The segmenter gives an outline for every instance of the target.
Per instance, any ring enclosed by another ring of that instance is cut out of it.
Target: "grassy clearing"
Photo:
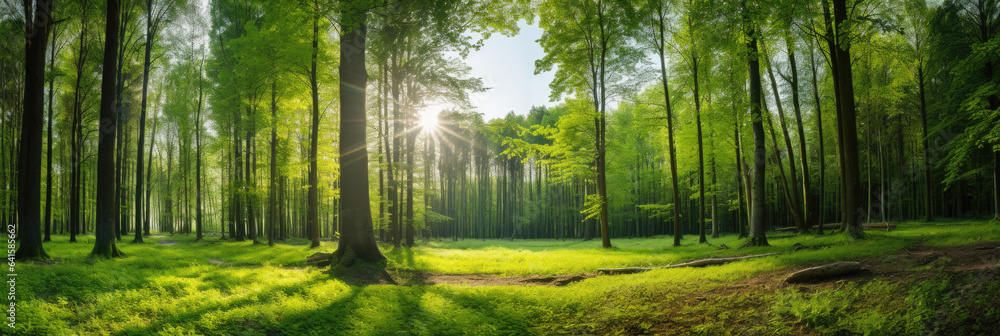
[[[305,256],[314,252],[301,240],[271,247],[233,242],[194,242],[189,236],[155,237],[140,245],[125,243],[120,246],[129,257],[118,260],[88,259],[93,237],[71,245],[62,235],[46,245],[47,252],[60,260],[50,263],[18,263],[18,335],[104,334],[221,335],[324,335],[328,334],[503,335],[569,333],[681,333],[725,334],[753,331],[781,334],[808,332],[891,334],[945,330],[960,322],[973,326],[1000,319],[1000,310],[985,304],[999,299],[1000,280],[945,275],[917,283],[901,284],[876,281],[818,292],[785,291],[711,296],[705,293],[728,283],[787,266],[888,255],[914,244],[960,245],[981,240],[1000,240],[1000,224],[980,222],[954,222],[933,224],[902,223],[895,232],[872,232],[869,240],[852,241],[840,235],[774,238],[770,248],[725,249],[695,244],[697,236],[685,237],[686,246],[672,248],[669,239],[614,239],[615,250],[600,249],[598,241],[493,241],[425,242],[421,247],[389,251],[391,268],[447,273],[487,273],[511,275],[585,273],[601,267],[655,266],[708,257],[777,252],[778,256],[753,259],[704,269],[666,269],[631,275],[597,277],[564,287],[349,286],[318,269],[300,266]],[[831,245],[825,249],[791,252],[794,243],[810,246]],[[741,242],[729,235],[711,242],[736,247]],[[334,251],[336,243],[325,243],[317,250]],[[161,238],[179,242],[171,246],[154,243]],[[208,258],[223,260],[226,264],[213,264]],[[977,314],[962,313],[978,307]]]

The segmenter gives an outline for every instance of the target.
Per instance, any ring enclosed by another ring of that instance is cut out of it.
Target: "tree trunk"
[[[785,279],[785,283],[800,283],[809,281],[826,279],[832,277],[855,273],[861,271],[860,263],[856,262],[837,262],[835,263],[810,268],[795,272]]]
[[[791,69],[791,78],[789,83],[792,88],[792,95],[795,119],[797,127],[799,150],[799,160],[801,171],[802,185],[802,214],[804,222],[804,226],[807,228],[816,223],[815,208],[813,197],[810,186],[810,175],[806,145],[804,126],[801,115],[801,111],[799,91],[799,82],[795,55],[793,50],[794,46],[790,39],[788,42],[788,56]]]
[[[311,241],[310,248],[320,247],[319,233],[318,210],[318,170],[317,163],[318,159],[319,115],[318,72],[317,67],[319,31],[319,22],[318,1],[313,1],[317,11],[313,16],[312,58],[311,65],[310,79],[312,98],[312,119],[310,139],[309,162],[309,169],[308,181],[309,185],[308,194],[308,223],[309,237]],[[345,147],[342,142],[341,148]]]
[[[859,217],[855,215],[858,209],[858,203],[861,192],[859,164],[858,159],[857,129],[852,76],[851,69],[850,47],[845,37],[838,34],[836,51],[837,57],[838,87],[841,94],[838,103],[841,108],[842,132],[840,135],[843,143],[844,151],[844,168],[845,172],[844,181],[846,185],[844,201],[845,223],[847,234],[854,238],[862,238],[863,234],[859,221]],[[847,17],[846,0],[833,0],[835,21],[839,32],[845,32],[849,30],[842,27],[849,21]]]
[[[775,99],[775,106],[778,113],[784,141],[788,153],[790,176],[790,184],[785,178],[783,166],[777,146],[776,134],[774,134],[772,124],[772,139],[775,143],[775,155],[782,178],[782,182],[789,207],[796,225],[802,233],[806,232],[808,228],[803,221],[802,216],[800,197],[797,190],[798,183],[795,165],[795,156],[788,131],[781,99],[771,62],[770,55],[764,54],[768,61],[767,72]],[[768,113],[768,120],[769,124],[773,121]]]
[[[116,82],[115,75],[117,66],[118,48],[118,29],[120,4],[118,0],[108,0],[107,9],[104,64],[103,65],[99,137],[97,180],[96,213],[95,233],[96,239],[91,255],[110,258],[123,256],[116,246],[114,237],[115,221],[113,208],[117,206],[114,202],[114,158],[117,116],[115,109],[116,96],[115,87]]]
[[[276,99],[276,82],[272,80],[271,93],[271,111],[272,113],[271,124],[270,159],[269,182],[269,213],[267,233],[269,246],[274,246],[275,226],[275,221],[279,215],[276,212],[276,197],[277,187],[276,170],[277,150],[276,146],[277,142],[276,135],[277,119],[276,114],[277,110]]]
[[[150,235],[150,202],[152,187],[151,178],[152,180],[151,170],[154,156],[153,151],[155,144],[157,129],[158,124],[154,122],[151,135],[150,152],[150,157],[148,161],[146,175],[146,184],[147,186],[145,196],[145,208],[143,222],[143,229],[145,237]]]
[[[195,176],[196,182],[196,200],[195,211],[196,241],[202,240],[203,236],[202,207],[202,196],[201,191],[202,185],[201,181],[202,177],[202,144],[201,140],[203,123],[201,118],[203,99],[203,80],[201,67],[199,66],[197,77],[199,84],[199,88],[198,105],[196,115],[196,145],[196,172]]]
[[[609,228],[606,167],[606,94],[606,81],[605,77],[606,65],[606,56],[608,49],[607,42],[608,38],[605,32],[603,6],[598,1],[598,19],[600,23],[600,46],[601,50],[600,55],[600,109],[598,110],[599,116],[595,121],[597,128],[597,151],[596,155],[597,185],[597,190],[600,202],[600,228],[602,239],[602,247],[607,248],[611,248]]]
[[[414,244],[414,218],[413,195],[413,170],[415,163],[414,158],[415,146],[417,131],[411,131],[407,140],[407,165],[406,169],[407,179],[406,181],[407,185],[407,206],[406,210],[407,214],[405,233],[405,243],[407,247],[412,247]]]
[[[734,126],[735,132],[735,140],[737,144],[736,149],[736,156],[735,154],[737,176],[736,177],[736,189],[738,205],[738,213],[736,213],[738,237],[740,239],[747,237],[748,233],[742,220],[744,212],[744,186],[740,183],[743,179],[743,171],[741,162],[742,152],[740,143],[741,143],[739,132],[739,126],[737,122]]]
[[[814,218],[817,224],[823,222],[825,191],[825,155],[822,116],[821,102],[819,96],[818,79],[816,63],[813,53],[812,45],[810,43],[810,61],[812,77],[814,99],[816,107],[815,114],[816,112],[819,152],[819,192],[818,190],[819,199],[816,207],[818,211]],[[818,233],[820,236],[824,234],[822,226],[820,224]]]
[[[672,109],[670,101],[669,87],[666,75],[665,55],[666,41],[664,32],[665,30],[664,21],[668,19],[663,12],[663,6],[661,2],[657,7],[658,15],[658,33],[659,31],[657,50],[660,62],[661,81],[664,88],[665,107],[667,116],[668,127],[668,141],[672,188],[673,207],[671,210],[673,214],[673,246],[681,246],[680,242],[682,237],[682,231],[679,212],[679,206],[680,200],[677,173],[676,152],[675,148]]]
[[[244,125],[246,132],[245,144],[246,148],[245,152],[246,156],[244,176],[246,189],[247,229],[248,238],[254,245],[258,243],[256,235],[257,231],[256,227],[257,223],[256,218],[256,191],[254,170],[256,166],[252,146],[254,141],[255,127],[255,113],[251,112],[255,110],[248,105],[247,110],[247,121]],[[316,241],[318,241],[318,228],[316,232]]]
[[[52,241],[50,236],[52,223],[51,213],[52,205],[52,153],[53,135],[54,131],[53,126],[53,111],[54,86],[55,77],[54,75],[49,78],[48,112],[47,127],[48,131],[47,138],[47,170],[46,181],[46,204],[44,222],[44,236],[43,241]],[[58,37],[57,31],[52,31],[53,35],[51,40],[50,55],[50,63],[49,68],[51,72],[55,70],[54,66],[57,53],[56,46],[56,41]]]
[[[147,104],[149,75],[151,63],[151,50],[154,36],[152,14],[153,16],[152,4],[152,0],[147,0],[146,34],[143,69],[143,78],[141,102],[141,109],[139,121],[139,129],[137,151],[136,178],[135,209],[135,234],[133,243],[143,243],[142,229],[143,209],[142,205],[143,187],[143,163],[145,132],[145,124],[147,112]]]
[[[51,24],[51,11],[53,0],[39,0],[33,14],[26,17],[34,19],[31,24],[26,24],[25,74],[23,106],[18,164],[18,219],[20,244],[14,258],[27,260],[34,259],[45,260],[50,258],[43,249],[40,212],[41,154],[44,110],[45,56],[48,35]],[[25,11],[30,14],[30,1],[25,1]]]
[[[333,258],[335,263],[342,266],[350,266],[357,260],[369,263],[376,263],[386,259],[379,250],[375,240],[369,200],[367,143],[366,138],[365,89],[367,85],[367,74],[365,66],[365,47],[366,29],[363,12],[349,5],[341,5],[344,10],[341,25],[343,33],[340,38],[340,53],[341,59],[339,71],[341,77],[340,88],[341,119],[340,148],[342,167],[342,194],[351,196],[341,198],[341,240]]]
[[[698,144],[698,157],[699,167],[698,171],[699,187],[699,207],[698,211],[699,223],[699,243],[707,243],[706,233],[705,212],[704,160],[703,145],[703,139],[701,119],[701,109],[698,78],[698,58],[694,51],[692,51],[692,63],[694,87],[693,93],[694,97]]]
[[[749,236],[745,246],[769,246],[765,235],[764,220],[764,214],[765,152],[765,141],[761,103],[761,86],[760,69],[758,57],[758,35],[757,30],[746,16],[744,20],[747,25],[749,39],[748,62],[749,68],[751,115],[754,138],[754,158],[753,181],[751,198],[752,202],[752,216],[750,224]],[[746,1],[744,0],[744,9],[746,9]]]

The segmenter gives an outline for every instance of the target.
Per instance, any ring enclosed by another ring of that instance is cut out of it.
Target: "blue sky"
[[[485,120],[501,117],[512,111],[518,114],[526,114],[532,105],[553,105],[549,100],[550,90],[548,86],[554,77],[554,72],[550,72],[534,75],[534,61],[544,56],[542,48],[536,41],[542,36],[543,30],[535,26],[531,26],[522,21],[520,25],[521,30],[517,36],[511,37],[496,34],[486,41],[481,49],[470,54],[466,62],[472,69],[472,76],[482,78],[486,87],[492,88],[486,92],[473,94],[471,98],[473,105],[477,106],[477,111],[483,113]]]

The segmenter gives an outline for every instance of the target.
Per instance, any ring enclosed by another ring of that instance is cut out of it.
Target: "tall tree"
[[[754,142],[754,165],[752,171],[753,175],[751,193],[752,214],[750,224],[749,236],[745,246],[767,246],[768,244],[765,233],[764,223],[765,217],[764,211],[765,155],[765,137],[763,125],[761,83],[758,44],[759,30],[751,18],[759,11],[750,11],[746,0],[743,3],[744,27],[748,38],[747,53],[749,72],[749,90],[750,108]]]
[[[95,232],[96,240],[91,255],[110,258],[119,257],[124,255],[117,247],[114,239],[115,231],[114,207],[118,205],[114,203],[114,158],[117,116],[116,111],[116,92],[115,88],[118,51],[118,29],[120,4],[118,0],[109,0],[107,4],[104,59],[102,71],[102,85],[98,153],[96,211]]]
[[[21,126],[20,149],[18,160],[18,212],[20,245],[14,256],[19,259],[50,259],[42,245],[40,197],[41,173],[41,153],[44,111],[45,57],[48,37],[52,19],[51,15],[54,0],[38,0],[32,12],[31,1],[25,0],[24,5],[26,26],[25,73],[23,107]]]
[[[862,238],[863,233],[858,212],[860,208],[860,198],[862,193],[860,178],[860,165],[858,157],[858,138],[852,73],[851,68],[850,41],[847,35],[850,30],[851,21],[848,17],[846,0],[833,0],[833,11],[835,24],[836,42],[836,49],[830,52],[836,54],[837,89],[840,93],[838,101],[839,111],[838,119],[842,121],[840,137],[843,144],[843,157],[844,171],[843,182],[846,187],[843,208],[845,215],[845,228],[848,235],[855,238]]]
[[[168,12],[172,10],[176,4],[174,0],[167,0],[160,2],[154,9],[154,0],[146,0],[146,20],[145,42],[143,66],[143,76],[141,104],[141,110],[138,125],[138,141],[136,157],[135,200],[135,233],[133,243],[142,243],[143,211],[143,190],[145,182],[143,178],[143,163],[145,135],[145,127],[147,111],[147,101],[150,70],[153,61],[151,57],[155,40],[167,16]]]
[[[680,218],[679,206],[680,202],[677,167],[676,152],[674,137],[674,129],[672,107],[670,100],[670,93],[667,76],[666,55],[665,21],[668,19],[665,6],[668,4],[663,0],[649,1],[654,7],[655,15],[653,18],[656,28],[655,36],[652,40],[658,56],[660,65],[660,77],[663,88],[667,123],[668,139],[668,152],[670,164],[673,208],[670,210],[673,214],[673,246],[680,246],[683,233]]]
[[[367,141],[367,119],[365,111],[365,104],[367,81],[367,71],[365,65],[366,9],[360,7],[363,1],[346,1],[341,4],[341,15],[340,20],[342,32],[340,39],[340,96],[341,114],[340,150],[342,167],[341,180],[341,194],[351,196],[341,198],[340,216],[341,220],[341,239],[337,249],[334,253],[334,263],[343,266],[351,266],[358,260],[368,263],[376,263],[385,259],[375,240],[369,197]]]
[[[49,69],[50,73],[49,84],[47,128],[48,130],[47,134],[46,167],[46,203],[44,222],[44,236],[43,241],[50,241],[52,221],[52,194],[53,184],[52,180],[53,172],[52,160],[53,142],[53,137],[55,130],[53,127],[53,102],[55,94],[55,81],[56,77],[55,60],[60,48],[56,44],[59,37],[60,30],[51,28],[51,39]],[[52,11],[55,11],[53,3]]]
[[[199,62],[197,70],[196,79],[198,83],[198,94],[195,124],[196,167],[196,172],[195,176],[196,182],[196,187],[195,191],[196,197],[195,211],[196,241],[203,240],[202,202],[202,138],[203,128],[202,112],[204,92],[204,88],[203,71],[202,66],[203,62]],[[138,227],[136,230],[139,231]]]
[[[608,100],[625,92],[625,75],[633,73],[642,56],[632,42],[633,16],[627,14],[630,8],[618,2],[608,0],[582,1],[548,0],[542,3],[540,10],[540,25],[545,31],[539,41],[545,51],[546,55],[536,63],[536,71],[547,70],[558,64],[554,81],[550,84],[553,99],[574,91],[588,94],[593,106],[593,114],[596,181],[597,196],[592,202],[597,207],[603,248],[612,248],[610,240],[607,193],[606,151],[607,109]]]
[[[310,248],[320,247],[319,234],[320,236],[318,212],[318,170],[317,163],[318,159],[319,117],[319,94],[317,61],[319,50],[319,20],[321,16],[319,0],[314,0],[313,4],[312,37],[312,56],[310,76],[312,107],[309,159],[308,189],[308,212],[307,225],[311,242]],[[372,221],[369,212],[368,221]],[[364,107],[362,103],[361,108],[363,113]],[[356,36],[365,37],[361,34]],[[342,142],[341,148],[345,147]]]

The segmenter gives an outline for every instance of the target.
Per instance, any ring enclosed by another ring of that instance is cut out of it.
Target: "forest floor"
[[[306,255],[336,250],[334,241],[313,250],[297,239],[270,246],[245,242],[220,241],[215,236],[202,243],[184,235],[148,237],[145,244],[120,243],[127,257],[113,261],[88,258],[93,236],[79,237],[81,243],[68,243],[68,237],[56,236],[45,247],[55,261],[18,263],[16,335],[111,334],[213,335],[396,334],[429,335],[615,334],[710,335],[745,334],[955,334],[998,335],[1000,332],[1000,222],[942,221],[934,223],[900,223],[895,231],[870,231],[866,240],[852,240],[842,235],[772,235],[770,247],[732,249],[719,247],[741,245],[733,234],[710,240],[713,245],[697,244],[697,236],[685,236],[683,247],[670,247],[670,237],[612,239],[615,249],[600,249],[600,241],[558,240],[424,240],[413,248],[383,247],[389,261],[386,270],[399,285],[357,285],[323,269],[303,265]],[[662,266],[698,259],[774,252],[778,255],[701,268],[658,269],[635,274],[607,276],[595,274],[597,268]],[[864,272],[803,284],[787,285],[782,280],[796,270],[841,260],[859,261]],[[10,328],[1,328],[0,334],[12,334]]]

